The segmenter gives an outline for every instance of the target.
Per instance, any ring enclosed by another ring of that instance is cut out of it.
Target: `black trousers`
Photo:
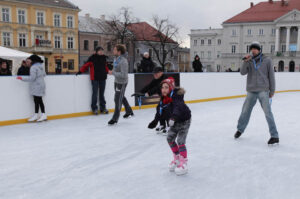
[[[98,92],[99,94],[99,100],[100,110],[103,111],[106,109],[106,101],[104,96],[106,84],[106,80],[92,80],[92,102],[91,107],[92,111],[97,111],[98,109],[97,103],[98,99]]]
[[[38,96],[32,96],[34,97],[35,109],[35,113],[39,113],[39,108],[41,108],[41,112],[44,113],[45,113],[45,108],[42,97]]]
[[[133,112],[125,96],[124,97],[127,84],[119,84],[115,83],[114,88],[115,86],[115,99],[114,97],[115,105],[115,109],[114,114],[112,119],[116,121],[118,121],[118,120],[120,116],[120,112],[123,104],[127,113],[129,114],[133,113]]]

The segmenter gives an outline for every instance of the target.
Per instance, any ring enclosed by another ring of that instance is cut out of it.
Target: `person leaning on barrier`
[[[21,66],[18,70],[18,71],[17,75],[22,76],[28,76],[30,73],[30,65],[29,67],[24,59],[22,62],[22,64]]]
[[[9,68],[9,65],[7,61],[2,61],[0,64],[0,76],[11,76],[12,74]]]

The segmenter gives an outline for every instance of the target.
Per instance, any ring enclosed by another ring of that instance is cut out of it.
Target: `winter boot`
[[[270,138],[269,142],[268,140],[268,145],[272,146],[273,145],[278,145],[279,143],[279,138]]]
[[[235,139],[237,139],[243,134],[239,131],[237,131],[234,136]]]
[[[134,113],[127,113],[122,117],[125,119],[126,119],[130,118],[134,116]]]
[[[39,118],[38,114],[34,114],[29,120],[28,118],[28,122],[34,122],[39,119]]]
[[[111,119],[108,123],[108,125],[113,126],[111,125],[116,125],[117,123],[117,121],[116,121],[112,119],[112,121]]]
[[[154,119],[151,123],[149,123],[148,127],[149,129],[153,129],[156,128],[156,127],[158,123],[158,121]]]
[[[174,154],[174,159],[169,165],[169,170],[170,172],[174,172],[176,167],[179,165],[179,155]]]
[[[47,115],[44,113],[42,113],[41,117],[36,121],[39,122],[47,121]]]
[[[164,133],[168,132],[166,130],[166,126],[162,125],[161,125],[157,128],[156,129],[157,133],[160,134],[158,133],[163,133],[166,132]]]
[[[109,114],[109,111],[106,109],[102,110],[99,112],[102,114]]]
[[[187,163],[188,160],[182,156],[180,154],[179,156],[179,165],[175,168],[175,172],[178,176],[180,175],[184,175],[188,172]]]

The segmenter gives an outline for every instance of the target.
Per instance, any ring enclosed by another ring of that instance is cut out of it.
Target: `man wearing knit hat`
[[[234,137],[237,139],[243,134],[249,122],[252,110],[258,99],[265,114],[268,124],[271,137],[267,144],[272,145],[279,143],[279,136],[271,109],[271,100],[275,93],[275,75],[273,65],[271,59],[262,54],[261,50],[261,46],[259,42],[253,42],[250,47],[250,50],[252,55],[248,55],[244,58],[244,62],[241,68],[240,73],[243,75],[247,75],[247,96],[243,106],[241,115],[238,122],[237,131]]]

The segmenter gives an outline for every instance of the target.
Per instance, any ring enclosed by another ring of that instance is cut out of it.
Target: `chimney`
[[[85,14],[86,19],[87,18],[90,18],[90,14],[86,13],[88,14]]]
[[[269,0],[269,3],[272,4],[273,4],[273,0]]]
[[[100,18],[101,20],[105,21],[105,15],[101,15]]]
[[[252,1],[250,4],[251,9],[254,5],[254,3]]]
[[[281,0],[281,5],[284,6],[285,4],[285,0]]]

